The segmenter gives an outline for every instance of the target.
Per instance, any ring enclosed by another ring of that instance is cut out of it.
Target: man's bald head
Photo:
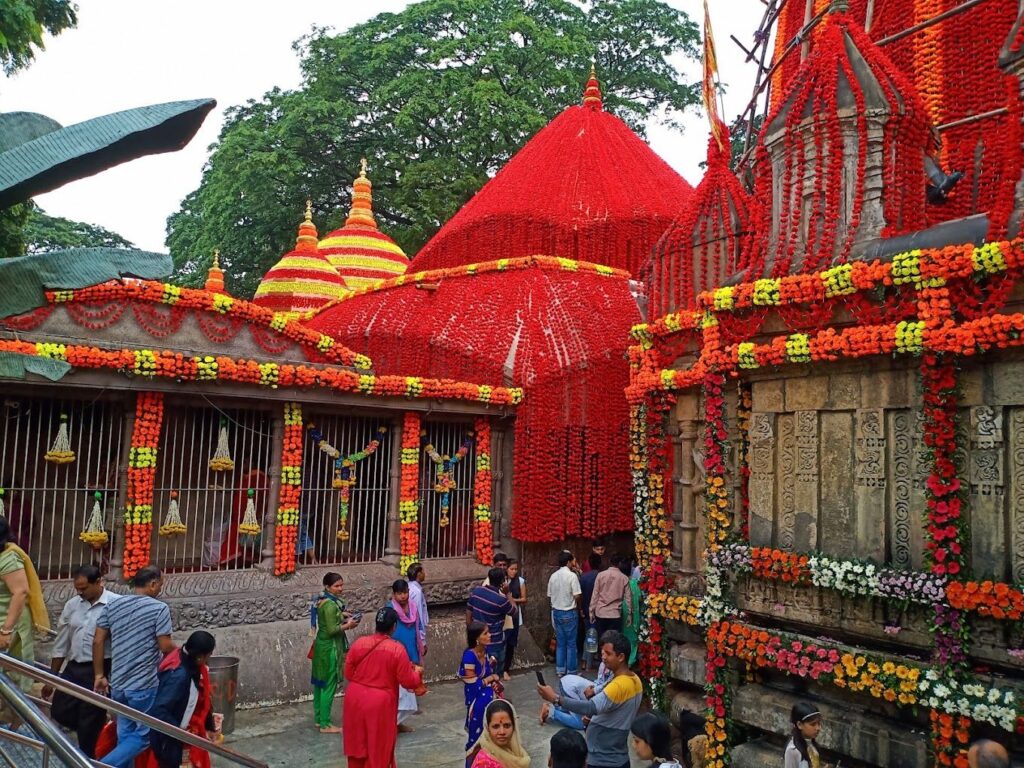
[[[1000,743],[985,738],[972,744],[968,752],[968,760],[970,768],[1009,768],[1010,764],[1007,750]]]

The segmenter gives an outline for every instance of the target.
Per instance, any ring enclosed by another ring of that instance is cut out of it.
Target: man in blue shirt
[[[492,567],[488,573],[487,585],[474,588],[471,593],[467,604],[466,617],[467,624],[473,621],[479,621],[487,624],[491,639],[486,648],[487,654],[495,658],[497,662],[495,670],[504,669],[505,643],[504,629],[506,617],[514,616],[515,606],[502,591],[506,580],[506,571],[500,567]]]
[[[172,626],[168,605],[156,599],[162,589],[162,573],[156,566],[146,566],[137,572],[132,581],[134,593],[107,604],[97,621],[93,641],[94,689],[100,693],[109,693],[114,700],[148,714],[155,702],[158,688],[158,667],[163,657],[175,648],[171,638]],[[147,748],[150,728],[118,714],[117,721],[118,743],[114,750],[103,757],[103,762],[115,768],[131,768],[135,757]],[[108,636],[110,640],[111,670],[109,682],[104,671],[105,646]]]

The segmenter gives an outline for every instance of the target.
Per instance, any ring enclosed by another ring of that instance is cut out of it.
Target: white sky
[[[318,24],[342,31],[381,12],[400,11],[408,0],[294,0],[286,4],[230,0],[79,0],[79,27],[50,40],[29,69],[12,78],[0,78],[0,111],[30,111],[46,114],[66,126],[111,112],[168,101],[212,97],[219,103],[191,143],[179,152],[142,158],[68,185],[36,200],[48,213],[101,225],[117,232],[144,249],[164,251],[165,221],[187,194],[198,186],[209,146],[219,134],[224,109],[260,96],[273,87],[294,88],[300,83],[298,60],[290,44]],[[731,33],[749,47],[765,6],[758,0],[711,0],[711,11],[722,82],[727,86],[723,118],[730,120],[749,102],[756,69],[729,38]],[[648,135],[654,149],[695,186],[706,153],[707,123],[702,111],[686,115],[684,135],[652,124]],[[666,0],[702,24],[702,0]],[[700,80],[700,62],[691,62],[683,69],[690,78]]]

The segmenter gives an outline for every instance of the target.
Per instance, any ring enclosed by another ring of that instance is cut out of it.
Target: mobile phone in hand
[[[536,677],[539,685],[542,686],[546,686],[546,682],[541,670],[535,670]]]

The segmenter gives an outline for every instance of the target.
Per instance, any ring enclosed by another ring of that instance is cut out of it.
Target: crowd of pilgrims
[[[536,671],[541,723],[562,726],[550,738],[547,763],[552,768],[631,768],[631,753],[649,768],[700,768],[709,760],[703,714],[683,711],[677,724],[682,743],[678,761],[672,754],[672,727],[664,714],[641,711],[644,685],[633,671],[642,612],[639,573],[629,558],[612,557],[606,567],[604,542],[597,539],[582,569],[570,551],[562,550],[546,589],[554,637],[557,690]],[[157,566],[142,567],[132,578],[133,592],[123,596],[106,589],[99,568],[85,564],[73,572],[74,596],[62,607],[50,665],[53,673],[210,741],[220,742],[220,715],[213,712],[207,663],[215,650],[215,638],[206,631],[194,631],[180,648],[173,643],[169,606],[158,599],[164,579]],[[427,571],[416,562],[392,585],[390,602],[375,613],[373,631],[349,643],[347,633],[357,628],[364,617],[346,608],[342,575],[328,572],[310,606],[312,644],[309,650],[315,726],[323,733],[342,733],[344,753],[351,768],[394,768],[398,733],[412,730],[407,720],[418,711],[418,697],[426,695],[422,664],[428,651],[429,612],[423,588]],[[452,677],[463,681],[465,712],[465,768],[529,768],[532,758],[522,744],[519,716],[505,695],[529,593],[518,562],[498,552],[484,582],[469,593],[466,611],[466,645]],[[114,768],[211,768],[208,751],[189,746],[121,715],[110,721],[104,709],[47,686],[41,694],[51,700],[51,717],[76,734],[81,752]],[[40,582],[30,557],[18,546],[5,519],[0,516],[0,651],[29,663],[35,662],[33,631],[50,630]],[[822,768],[816,742],[823,719],[815,705],[799,701],[791,711],[792,732],[784,754],[784,768]],[[1005,748],[993,742],[979,741],[969,751],[970,768],[1002,768],[1009,765]],[[346,701],[341,728],[332,724],[333,699],[344,683]],[[20,728],[14,713],[5,706],[0,713],[0,727]],[[29,692],[33,681],[14,675],[16,684]]]

